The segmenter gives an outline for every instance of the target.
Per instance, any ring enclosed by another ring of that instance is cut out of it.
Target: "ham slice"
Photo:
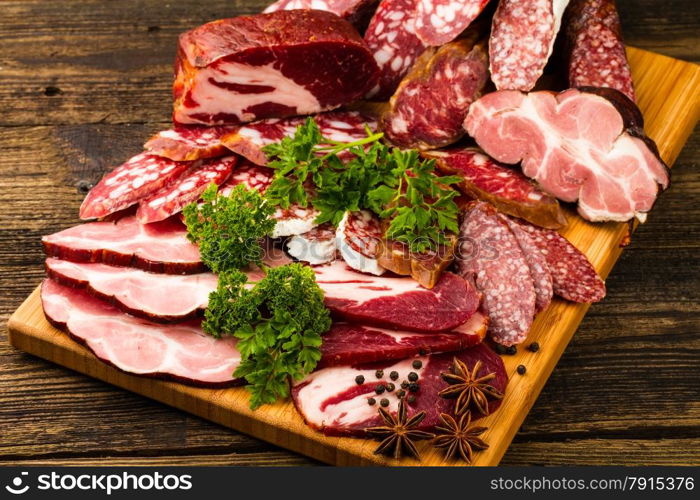
[[[198,321],[165,326],[148,322],[123,313],[116,308],[91,296],[83,291],[65,287],[51,280],[44,280],[40,293],[46,318],[57,327],[69,333],[72,338],[85,345],[101,360],[131,374],[144,375],[175,380],[195,385],[212,387],[230,385],[240,382],[231,376],[240,362],[240,355],[236,348],[236,340],[232,338],[216,339],[203,333]]]

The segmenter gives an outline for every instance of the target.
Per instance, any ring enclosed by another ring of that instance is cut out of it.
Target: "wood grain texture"
[[[78,180],[96,181],[106,169],[138,151],[144,138],[167,123],[171,60],[177,33],[204,21],[258,10],[264,1],[211,0],[205,3],[188,0],[165,3],[157,0],[83,1],[1,0],[0,9],[0,179],[0,275],[0,320],[2,324],[43,277],[40,236],[77,224],[77,210],[83,195],[75,190]],[[700,276],[700,136],[693,134],[674,167],[672,188],[662,196],[648,222],[638,230],[607,281],[609,297],[590,309],[501,463],[509,465],[546,464],[700,464],[699,354]],[[315,463],[300,456],[17,351],[8,344],[5,329],[0,329],[0,462],[7,463],[122,463],[165,464],[169,463],[216,464],[268,465],[293,461]],[[617,0],[627,43],[690,61],[700,62],[700,10],[693,0]]]

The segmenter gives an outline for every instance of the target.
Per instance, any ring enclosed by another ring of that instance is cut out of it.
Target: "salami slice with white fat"
[[[150,153],[177,161],[190,161],[208,158],[214,158],[226,155],[228,150],[220,143],[221,137],[232,131],[232,127],[180,126],[159,132],[148,140],[144,145],[144,149]]]
[[[243,184],[249,189],[254,189],[264,193],[272,182],[274,177],[274,171],[270,168],[256,165],[246,160],[241,160],[239,166],[235,168],[228,180],[220,189],[220,193],[225,196],[228,196],[233,188],[239,184]]]
[[[379,264],[378,260],[383,233],[379,219],[373,214],[366,210],[347,212],[337,227],[336,238],[338,250],[348,266],[356,270],[375,275],[382,275],[386,270]]]
[[[148,223],[160,221],[181,212],[182,208],[189,203],[197,201],[206,188],[211,184],[221,185],[228,179],[237,161],[237,157],[233,156],[228,157],[206,160],[195,170],[163,188],[147,198],[140,201],[136,216],[140,223]]]
[[[105,175],[98,184],[93,187],[84,200],[80,209],[80,219],[100,218],[127,208],[172,182],[197,165],[191,162],[179,162],[148,153],[140,153]]]
[[[278,207],[272,217],[276,222],[275,228],[273,230],[271,237],[275,238],[298,235],[306,233],[310,231],[318,225],[315,221],[320,213],[312,207],[302,207],[298,205],[292,205],[288,208]]]
[[[268,13],[281,10],[310,9],[321,10],[331,12],[348,21],[360,31],[364,29],[377,6],[378,0],[278,0],[265,8],[264,13]]]
[[[460,229],[460,245],[458,251],[457,265],[461,275],[468,280],[473,280],[477,288],[483,295],[482,306],[490,318],[489,332],[494,341],[508,346],[524,342],[534,317],[536,297],[533,279],[526,259],[516,238],[492,206],[482,202],[475,202],[467,208]]]
[[[381,101],[388,99],[394,92],[415,61],[425,49],[426,45],[417,37],[415,30],[415,12],[417,0],[382,0],[379,5],[365,33],[364,39],[380,69],[380,74],[378,83],[366,96],[371,99]]]
[[[498,90],[507,89],[527,91],[532,89],[541,75],[552,52],[555,40],[560,27],[563,14],[569,0],[500,0],[493,19],[489,46],[491,77]]]
[[[336,228],[331,224],[327,222],[316,227],[308,232],[291,237],[286,243],[287,253],[291,256],[300,261],[306,262],[312,265],[318,265],[332,262],[336,257],[337,252],[336,239]]]
[[[417,36],[427,45],[432,46],[442,45],[455,39],[471,24],[491,0],[417,0],[416,15],[415,23]]]
[[[560,234],[555,231],[537,227],[518,219],[514,219],[530,236],[535,245],[546,258],[553,281],[553,289],[555,294],[570,301],[582,303],[590,303],[597,302],[603,299],[606,293],[605,284],[585,255],[582,253]]]

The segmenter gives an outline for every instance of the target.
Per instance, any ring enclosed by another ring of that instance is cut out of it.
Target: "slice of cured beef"
[[[293,137],[298,126],[302,125],[309,117],[292,117],[290,118],[261,120],[237,127],[233,131],[222,138],[222,144],[232,151],[259,165],[264,165],[268,164],[268,158],[262,150],[267,145],[278,142],[287,137]],[[318,114],[313,117],[324,137],[337,142],[353,142],[367,137],[366,129],[376,130],[377,124],[375,120],[361,113],[352,111],[338,111]]]
[[[383,232],[379,219],[372,213],[366,210],[351,212],[347,211],[339,224],[336,233],[336,247],[347,265],[358,271],[379,276],[385,272],[384,268],[379,265],[378,260]]]
[[[568,89],[558,95],[551,92],[532,92],[527,94],[516,91],[500,91],[488,94],[473,103],[465,122],[465,129],[489,155],[502,162],[511,164],[522,162],[523,174],[536,180],[541,188],[560,199],[569,202],[578,201],[578,212],[585,218],[592,221],[625,221],[635,217],[643,221],[647,212],[651,209],[660,189],[665,189],[669,183],[669,171],[658,155],[656,145],[644,134],[641,114],[635,104],[618,91],[604,88]]]
[[[435,46],[440,46],[455,39],[473,22],[491,0],[417,0],[416,17],[416,34],[426,45]]]
[[[475,202],[466,210],[460,229],[460,244],[456,261],[460,275],[468,281],[473,281],[478,289],[483,295],[483,308],[490,318],[489,332],[494,341],[509,346],[523,342],[529,331],[534,317],[536,297],[533,279],[526,259],[515,236],[493,207],[483,202]]]
[[[221,137],[232,131],[231,127],[181,126],[175,126],[174,128],[158,132],[144,144],[144,149],[150,153],[177,161],[190,161],[208,158],[214,158],[226,155],[227,150],[220,142]]]
[[[464,194],[474,199],[485,201],[493,205],[501,212],[522,218],[542,227],[557,228],[565,226],[567,222],[563,211],[555,198],[545,193],[519,171],[500,164],[477,148],[454,148],[424,152],[422,156],[435,160],[437,169],[445,175],[458,175],[464,179],[456,187]]]
[[[480,296],[474,286],[455,274],[447,272],[443,273],[438,283],[431,289],[425,289],[414,280],[408,277],[376,276],[359,273],[351,269],[340,259],[328,265],[315,267],[316,279],[325,296],[325,304],[338,319],[370,325],[424,332],[433,332],[453,330],[466,322],[479,308]]]
[[[229,156],[225,157],[206,160],[196,169],[157,191],[139,202],[139,207],[136,213],[136,218],[142,223],[148,223],[160,221],[181,212],[184,206],[192,202],[196,202],[210,184],[221,185],[228,179],[237,162],[237,156]]]
[[[188,240],[186,229],[180,221],[174,218],[151,224],[140,224],[133,215],[114,222],[93,222],[75,226],[42,238],[42,245],[47,256],[78,262],[98,262],[119,266],[129,266],[152,272],[174,274],[198,273],[206,269],[200,258],[198,247]]]
[[[278,0],[270,5],[263,11],[266,13],[282,10],[307,9],[313,9],[331,12],[348,21],[360,31],[365,29],[377,6],[379,0]]]
[[[297,260],[308,263],[312,265],[318,265],[331,262],[336,259],[337,250],[336,241],[336,229],[331,223],[324,223],[305,233],[293,236],[286,242],[286,249],[288,254]]]
[[[556,231],[540,228],[519,220],[514,219],[530,236],[533,242],[544,256],[547,262],[553,281],[553,287],[554,293],[566,299],[574,302],[589,303],[597,302],[603,299],[606,293],[605,283],[597,273],[587,257]]]
[[[384,114],[380,123],[381,129],[392,143],[403,148],[433,149],[454,143],[464,135],[463,122],[470,104],[480,96],[488,80],[488,58],[484,44],[475,43],[475,36],[446,44],[438,49],[430,49],[425,51],[416,62],[411,70],[402,81],[398,89],[391,99],[389,109]]]
[[[217,277],[211,273],[202,273],[186,275],[152,274],[135,268],[110,266],[102,263],[78,263],[48,257],[46,261],[47,275],[53,280],[63,285],[86,290],[92,295],[111,303],[123,311],[156,322],[175,322],[193,318],[201,314],[207,306],[210,293],[217,289]]]
[[[69,333],[72,338],[85,345],[101,360],[131,374],[144,375],[175,380],[196,385],[212,387],[230,385],[240,382],[231,377],[240,362],[240,355],[236,348],[236,340],[232,338],[216,339],[203,333],[198,321],[165,326],[148,322],[124,313],[107,303],[93,297],[83,291],[62,286],[51,280],[44,280],[41,290],[42,305],[47,319],[55,326]]]
[[[322,357],[317,366],[317,370],[329,366],[350,365],[405,359],[409,357],[434,353],[460,351],[478,344],[484,339],[488,325],[488,318],[478,311],[465,324],[450,332],[425,333],[394,330],[349,323],[335,322],[323,336],[321,348]]]
[[[614,0],[572,0],[566,12],[565,22],[568,59],[568,74],[569,86],[574,87],[590,86],[595,87],[608,87],[618,90],[634,101],[636,98],[631,75],[631,70],[627,59],[622,36],[619,17]]]
[[[378,83],[368,92],[367,97],[379,101],[385,100],[392,96],[401,81],[421,53],[425,50],[426,46],[417,36],[415,32],[415,11],[417,0],[381,0],[379,5],[365,33],[364,38],[380,70]]]
[[[420,429],[431,430],[440,423],[439,413],[453,414],[454,401],[438,396],[439,391],[447,387],[440,374],[451,371],[454,356],[458,357],[471,371],[479,360],[482,364],[477,376],[484,376],[492,372],[496,375],[489,383],[500,393],[505,392],[508,381],[502,359],[483,343],[456,353],[446,353],[366,365],[329,367],[318,370],[293,385],[291,393],[295,405],[307,424],[327,435],[366,437],[365,431],[367,427],[383,425],[377,410],[378,404],[368,405],[368,398],[386,398],[390,402],[386,410],[395,413],[398,407],[397,391],[385,392],[378,397],[374,388],[381,383],[390,383],[389,372],[396,371],[399,375],[398,382],[405,380],[410,372],[418,372],[419,390],[413,394],[416,400],[407,406],[408,417],[423,410],[427,414],[420,424]],[[489,400],[489,412],[495,411],[500,404],[500,399]],[[376,380],[375,371],[382,368],[384,375],[382,379]],[[363,375],[366,382],[360,385],[355,382],[357,375]],[[412,363],[417,360],[423,364],[420,370],[413,368]],[[481,416],[477,411],[473,418]]]
[[[378,69],[371,53],[356,30],[347,22],[332,13],[316,10],[292,10],[232,18],[211,22],[181,35],[175,70],[173,119],[176,123],[214,125],[244,123],[264,118],[316,113],[333,109],[356,100],[374,86],[378,77]]]
[[[232,173],[227,182],[221,187],[220,192],[223,195],[228,196],[235,185],[243,184],[249,189],[254,189],[264,193],[272,182],[274,177],[274,171],[270,168],[256,165],[243,159]]]
[[[105,175],[90,191],[84,200],[80,208],[80,219],[101,218],[129,207],[179,178],[189,170],[199,165],[191,162],[179,162],[148,153],[140,153]]]
[[[510,89],[528,91],[532,89],[541,75],[552,52],[557,34],[560,28],[563,14],[569,0],[500,0],[493,18],[489,46],[491,78],[498,89]]]

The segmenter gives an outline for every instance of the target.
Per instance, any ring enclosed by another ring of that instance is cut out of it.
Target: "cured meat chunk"
[[[378,77],[378,68],[369,50],[355,29],[348,23],[332,13],[316,10],[294,10],[239,17],[211,22],[180,35],[174,86],[174,118],[175,123],[215,125],[244,123],[264,118],[309,114],[333,109],[359,98],[375,85]]]
[[[614,0],[572,0],[566,12],[566,32],[568,59],[568,72],[569,86],[574,87],[590,86],[595,87],[608,87],[620,91],[634,102],[636,98],[631,75],[631,70],[627,59],[622,36],[619,17]]]
[[[507,224],[518,243],[529,268],[533,281],[536,299],[535,306],[536,313],[544,310],[551,302],[553,294],[553,280],[547,260],[545,256],[539,249],[529,234],[509,217],[499,214],[499,215]]]
[[[336,239],[336,229],[329,223],[324,223],[308,232],[291,237],[286,243],[287,253],[296,259],[314,265],[324,264],[335,260],[337,252]]]
[[[460,245],[456,261],[460,274],[468,281],[474,281],[478,290],[483,294],[483,308],[490,318],[489,332],[494,341],[508,346],[524,342],[535,315],[535,289],[528,263],[515,237],[505,222],[501,220],[493,207],[483,202],[476,202],[466,210],[460,230]]]
[[[321,348],[322,357],[317,366],[317,370],[328,366],[351,365],[402,359],[409,357],[434,353],[459,351],[479,344],[484,338],[488,325],[488,318],[477,311],[464,325],[451,332],[425,333],[392,330],[347,323],[334,323],[328,332],[324,333]]]
[[[488,80],[488,58],[484,44],[475,44],[473,39],[466,38],[448,44],[436,49],[429,49],[422,54],[391,99],[389,108],[382,118],[380,127],[390,141],[400,147],[407,148],[430,149],[447,145],[457,141],[464,135],[463,122],[470,104],[480,96]]]
[[[416,34],[426,45],[439,46],[451,41],[458,37],[477,17],[491,0],[417,0],[416,17]]]
[[[148,140],[144,145],[144,149],[150,153],[177,161],[190,161],[208,158],[214,158],[226,155],[228,150],[220,143],[221,137],[233,130],[229,127],[178,126],[159,132]]]
[[[351,269],[342,261],[338,260],[328,265],[315,267],[316,279],[325,296],[325,304],[337,318],[370,325],[424,332],[446,331],[455,329],[466,322],[478,310],[480,295],[471,284],[454,274],[447,272],[443,273],[438,283],[430,290],[424,288],[411,278],[405,277],[375,276],[359,273]]]
[[[428,250],[422,253],[412,253],[405,243],[393,240],[381,240],[377,261],[379,265],[387,270],[400,275],[410,275],[422,286],[429,289],[434,287],[439,280],[442,273],[452,262],[457,239],[454,234],[447,245],[439,245],[435,250]]]
[[[125,312],[157,322],[170,322],[181,321],[195,317],[203,312],[207,305],[209,294],[215,290],[217,285],[217,277],[211,273],[184,275],[153,274],[134,268],[109,266],[101,263],[77,263],[48,257],[46,261],[47,275],[53,280],[65,286],[84,289],[95,297],[108,301]]]
[[[178,162],[165,158],[147,153],[140,153],[105,175],[98,184],[93,187],[84,200],[80,208],[80,219],[100,218],[127,208],[162,188],[177,179],[195,165],[190,162]]]
[[[261,120],[240,126],[222,138],[222,144],[232,151],[239,154],[255,164],[266,165],[269,160],[261,149],[270,144],[279,142],[286,137],[293,137],[296,129],[306,121],[307,117],[293,117],[293,118]],[[346,111],[339,111],[319,114],[313,117],[320,129],[323,136],[336,142],[353,142],[367,137],[366,127],[373,131],[378,127],[376,121],[369,117],[358,112]]]
[[[383,232],[379,219],[372,213],[366,210],[352,212],[346,212],[336,231],[336,245],[342,257],[349,267],[362,272],[381,276],[386,270],[379,265],[378,260]]]
[[[378,83],[368,92],[367,97],[375,100],[382,101],[388,99],[394,92],[403,78],[421,53],[425,50],[426,46],[417,36],[415,32],[415,11],[417,0],[381,0],[379,5],[365,33],[364,40],[372,53],[380,71]]]
[[[231,377],[240,362],[240,355],[236,348],[236,340],[232,338],[216,339],[203,333],[198,321],[165,326],[148,322],[123,313],[114,307],[89,295],[84,291],[62,286],[50,280],[44,280],[41,290],[42,305],[47,318],[53,325],[69,333],[72,338],[85,345],[101,360],[127,373],[171,379],[195,385],[213,387],[231,385],[240,382]]]
[[[437,169],[445,175],[458,175],[464,179],[456,187],[464,194],[474,199],[485,201],[493,205],[501,212],[525,219],[539,226],[551,228],[559,228],[565,226],[567,222],[564,214],[555,198],[545,193],[519,171],[499,164],[477,148],[455,148],[445,150],[424,152],[422,156],[435,160]]]
[[[364,29],[367,25],[378,4],[378,0],[278,0],[269,6],[263,11],[266,13],[282,10],[307,9],[313,9],[331,12],[348,21],[360,31]]]
[[[367,401],[371,397],[378,398],[374,390],[380,382],[389,383],[388,374],[393,371],[399,372],[399,381],[406,380],[408,374],[414,371],[418,373],[419,390],[414,393],[415,401],[407,406],[408,418],[417,412],[425,411],[426,415],[420,424],[420,429],[431,430],[440,423],[439,413],[453,414],[454,401],[438,396],[438,392],[447,387],[440,374],[450,371],[455,356],[465,363],[471,371],[479,360],[482,364],[477,376],[484,376],[492,372],[496,375],[489,383],[502,394],[506,389],[508,381],[502,359],[483,343],[457,353],[434,354],[392,362],[376,363],[368,365],[327,367],[316,371],[294,385],[291,392],[294,404],[308,425],[328,435],[365,436],[365,428],[383,424],[377,410],[378,405],[369,405]],[[383,393],[381,397],[389,400],[387,411],[395,413],[398,407],[397,391]],[[489,412],[495,411],[500,404],[500,399],[489,400]],[[376,369],[383,369],[384,378],[377,381],[375,374]],[[362,374],[367,382],[359,386],[354,379]],[[422,368],[418,371],[411,366],[416,359],[422,363]],[[477,411],[473,418],[481,417]]]
[[[78,225],[42,238],[42,245],[47,256],[78,262],[99,262],[112,265],[134,267],[152,272],[172,274],[197,273],[204,271],[205,267],[200,258],[198,247],[188,240],[186,229],[180,221],[173,218],[151,224],[141,225],[134,216],[129,216],[114,222],[94,222]]]
[[[554,293],[570,301],[584,303],[590,303],[597,302],[603,299],[606,293],[605,283],[585,256],[567,240],[556,231],[539,228],[521,221],[515,221],[529,234],[533,242],[544,256],[547,262],[552,277]]]
[[[274,177],[274,171],[269,168],[255,165],[249,162],[244,160],[233,172],[228,181],[220,188],[220,193],[225,196],[229,195],[233,187],[240,184],[244,184],[249,189],[255,189],[263,193],[271,184]]]
[[[536,180],[542,189],[562,200],[570,202],[578,201],[578,212],[585,218],[592,221],[625,221],[635,217],[643,220],[655,201],[660,188],[665,189],[669,182],[668,169],[659,157],[656,145],[644,134],[641,114],[634,104],[622,94],[612,89],[568,89],[558,94],[547,92],[534,92],[527,94],[515,91],[500,91],[488,94],[473,103],[465,122],[465,129],[489,155],[502,162],[512,164],[522,162],[523,174]]]
[[[569,0],[500,0],[493,19],[489,46],[491,78],[498,89],[531,90],[541,75],[552,52],[557,34],[560,28],[563,14]]]
[[[136,217],[141,223],[148,223],[160,221],[180,212],[185,205],[198,200],[206,188],[211,184],[222,185],[231,175],[232,168],[236,165],[237,157],[231,156],[205,161],[195,170],[161,189],[150,196],[140,201]]]

